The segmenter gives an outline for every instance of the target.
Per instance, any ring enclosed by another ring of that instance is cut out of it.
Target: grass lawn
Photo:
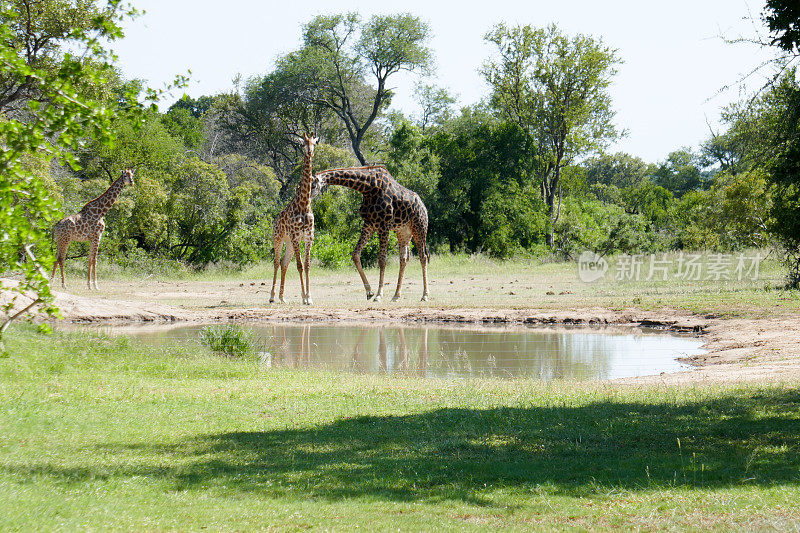
[[[253,360],[226,360],[193,347],[155,347],[84,332],[43,335],[24,325],[10,329],[7,345],[12,355],[0,361],[0,530],[296,530],[307,529],[429,530],[560,529],[757,529],[798,530],[800,523],[800,391],[795,387],[634,387],[597,383],[514,381],[444,381],[265,369]]]

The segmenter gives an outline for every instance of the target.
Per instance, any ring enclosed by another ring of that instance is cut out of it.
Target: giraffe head
[[[311,189],[310,200],[316,198],[322,191],[323,187],[327,184],[324,176],[316,175],[312,175],[311,182]]]
[[[123,178],[123,185],[133,185],[134,183],[133,175],[134,173],[133,169],[129,168],[127,168],[122,171],[121,177]]]
[[[304,155],[310,158],[313,157],[316,144],[319,142],[319,138],[312,132],[310,136],[303,133],[303,151]]]

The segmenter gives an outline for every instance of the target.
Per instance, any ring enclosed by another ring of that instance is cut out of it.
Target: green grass
[[[43,335],[26,326],[11,329],[7,342],[12,356],[0,361],[0,530],[297,530],[309,528],[349,531],[358,526],[372,530],[612,529],[799,529],[800,521],[800,391],[794,387],[632,387],[585,383],[520,381],[447,381],[346,375],[267,369],[254,358],[228,359],[196,347],[149,347],[121,337],[82,333]]]

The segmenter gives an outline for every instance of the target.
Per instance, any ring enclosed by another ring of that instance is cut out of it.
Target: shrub
[[[329,234],[326,233],[316,236],[312,251],[313,255],[318,258],[322,267],[335,269],[344,267],[351,262],[351,255],[353,247],[348,240],[339,239],[335,238]]]
[[[615,253],[637,253],[654,251],[661,246],[656,235],[648,227],[646,220],[642,215],[625,213],[621,207],[592,200],[583,200],[567,197],[563,202],[560,220],[556,225],[555,232],[557,249],[566,257],[575,257],[584,250],[591,250],[602,254]]]
[[[323,233],[316,236],[311,254],[319,259],[321,266],[325,268],[341,268],[352,264],[351,255],[357,244],[360,233],[343,238],[330,233]],[[380,248],[379,238],[374,234],[362,251],[361,258],[362,266],[367,267],[376,266]],[[389,237],[387,258],[397,254],[397,241],[396,236],[393,231]]]
[[[230,357],[244,357],[254,352],[254,340],[252,330],[246,330],[239,326],[234,324],[221,325],[207,326],[200,331],[200,343],[209,348],[214,352]]]
[[[544,241],[547,222],[547,217],[544,203],[538,190],[531,187],[520,187],[514,180],[491,188],[481,206],[479,236],[485,249],[491,256],[499,258],[508,258],[529,250],[537,244]]]

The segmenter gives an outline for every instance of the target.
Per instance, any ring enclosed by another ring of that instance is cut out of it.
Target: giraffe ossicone
[[[53,237],[57,246],[56,260],[53,266],[51,281],[55,278],[56,270],[60,265],[62,287],[66,289],[64,265],[69,244],[74,241],[90,243],[90,249],[87,274],[87,284],[89,289],[98,290],[96,268],[97,256],[100,242],[105,226],[104,217],[114,204],[125,186],[134,184],[133,169],[128,168],[123,170],[119,178],[102,194],[88,203],[76,214],[66,217],[55,224],[53,230]]]

